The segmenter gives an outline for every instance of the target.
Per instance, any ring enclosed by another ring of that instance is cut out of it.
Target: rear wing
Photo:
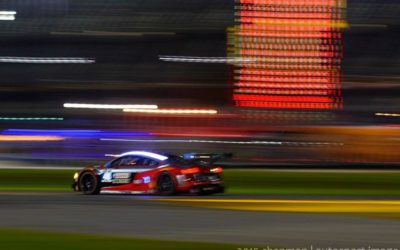
[[[211,165],[218,161],[218,160],[223,159],[232,158],[232,153],[210,153],[186,153],[182,155],[182,158],[189,161],[202,165]]]

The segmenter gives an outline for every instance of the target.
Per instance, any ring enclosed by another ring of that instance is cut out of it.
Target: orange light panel
[[[245,107],[279,109],[335,109],[342,108],[343,104],[340,88],[340,67],[343,55],[342,36],[341,29],[347,25],[343,19],[346,3],[342,0],[237,0],[235,18],[237,25],[231,32],[228,40],[230,55],[241,58],[252,59],[247,62],[235,65],[233,80],[234,89],[232,98],[237,107]]]
[[[196,167],[194,168],[183,169],[181,170],[182,174],[192,174],[200,172],[200,169]]]

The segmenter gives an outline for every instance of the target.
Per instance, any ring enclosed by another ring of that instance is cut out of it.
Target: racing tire
[[[80,177],[78,182],[79,188],[82,192],[83,194],[88,195],[96,195],[100,193],[100,184],[98,176],[91,172],[84,172]]]
[[[172,176],[169,173],[165,172],[161,172],[157,179],[157,192],[159,195],[166,196],[172,195],[176,192],[175,183]]]

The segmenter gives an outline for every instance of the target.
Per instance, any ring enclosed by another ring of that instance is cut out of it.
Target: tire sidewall
[[[162,172],[158,175],[157,182],[157,192],[158,194],[163,196],[167,196],[175,194],[176,190],[176,184],[174,178],[167,172]],[[165,176],[169,176],[169,177],[171,180],[172,184],[172,188],[170,190],[166,191],[162,191],[159,186],[160,182],[159,184],[161,178]]]
[[[83,194],[88,195],[92,195],[99,194],[100,192],[100,184],[98,176],[91,172],[83,172],[80,177],[78,182],[79,188],[82,192]],[[87,177],[85,176],[90,176],[93,178],[94,182],[94,186],[91,190],[87,191],[86,191],[81,187],[83,187],[83,183],[82,182],[84,177]]]

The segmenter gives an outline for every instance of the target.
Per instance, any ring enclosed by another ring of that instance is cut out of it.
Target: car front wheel
[[[82,194],[91,195],[95,195],[100,193],[100,185],[98,177],[93,173],[91,172],[84,172],[79,179],[79,183],[78,183],[80,190],[84,193]]]

